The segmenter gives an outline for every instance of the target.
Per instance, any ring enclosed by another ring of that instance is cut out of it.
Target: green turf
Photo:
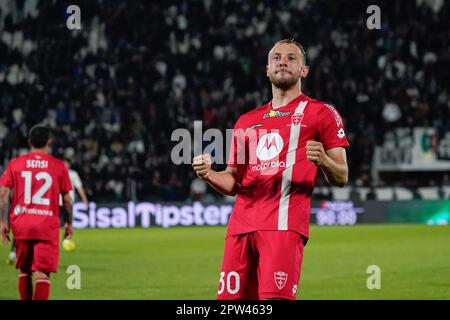
[[[178,228],[75,230],[76,251],[71,253],[61,252],[59,273],[52,275],[52,286],[51,299],[215,299],[223,250],[225,227],[182,227]],[[349,227],[311,227],[311,239],[305,249],[300,288],[298,299],[450,299],[450,226],[398,225],[360,225]],[[17,270],[5,264],[8,248],[0,245],[0,299],[17,299]],[[78,265],[81,269],[81,290],[70,290],[65,286],[68,276],[66,272],[68,265]],[[366,284],[368,276],[366,272],[368,265],[378,265],[381,269],[381,290],[368,290]]]

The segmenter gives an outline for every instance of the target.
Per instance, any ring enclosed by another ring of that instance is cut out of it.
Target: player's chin
[[[298,81],[299,80],[293,77],[286,77],[280,76],[282,77],[276,77],[271,80],[273,81],[271,81],[274,86],[280,89],[285,90],[292,88]]]

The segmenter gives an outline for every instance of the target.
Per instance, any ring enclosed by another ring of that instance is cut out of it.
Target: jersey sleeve
[[[3,174],[0,179],[0,185],[7,188],[12,189],[13,189],[14,185],[14,182],[13,175],[11,167],[12,167],[12,160],[10,163]]]
[[[347,147],[349,146],[344,129],[343,121],[340,115],[337,110],[333,107],[327,104],[326,103],[320,113],[319,122],[318,137],[320,141],[323,145],[325,150],[337,147]]]
[[[63,167],[63,171],[61,183],[61,193],[64,194],[65,194],[71,191],[72,189],[72,185],[69,176],[68,170],[66,166],[64,164]]]
[[[238,168],[239,167],[245,167],[247,160],[246,158],[247,154],[245,146],[245,132],[241,125],[239,118],[234,127],[231,141],[230,152],[227,163],[228,167]]]

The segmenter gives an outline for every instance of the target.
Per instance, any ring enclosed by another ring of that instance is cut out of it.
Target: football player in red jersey
[[[19,293],[22,300],[47,300],[50,292],[50,272],[57,272],[59,257],[59,196],[63,194],[63,204],[66,212],[65,237],[70,238],[73,232],[72,227],[72,201],[69,193],[72,189],[67,168],[63,161],[57,159],[48,154],[50,141],[50,130],[44,126],[37,125],[30,129],[28,142],[31,148],[29,153],[11,160],[0,180],[0,230],[3,243],[8,244],[10,240],[9,233],[11,227],[17,252],[16,267],[20,270],[18,284]],[[8,224],[8,217],[9,197],[12,192],[12,200],[10,212],[10,221]],[[33,291],[32,274],[35,279],[35,287]]]
[[[348,170],[345,147],[349,146],[345,134],[342,119],[334,107],[311,98],[302,93],[301,80],[308,75],[309,68],[306,64],[306,52],[300,44],[292,40],[282,40],[274,44],[268,55],[267,74],[272,86],[272,101],[240,116],[235,125],[227,170],[218,172],[211,169],[211,159],[209,155],[201,155],[194,157],[192,165],[197,175],[224,195],[238,195],[228,225],[217,299],[295,299],[298,288],[304,247],[309,237],[310,203],[319,167],[330,185],[342,187],[348,182]]]

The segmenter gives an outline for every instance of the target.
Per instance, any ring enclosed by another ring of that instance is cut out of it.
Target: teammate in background
[[[235,124],[227,169],[220,172],[211,169],[211,159],[209,155],[200,155],[193,158],[193,167],[197,175],[225,195],[238,195],[228,226],[217,299],[295,299],[299,281],[304,247],[309,236],[310,203],[319,167],[330,185],[342,187],[348,182],[348,171],[345,148],[349,145],[345,136],[342,119],[334,107],[305,96],[301,90],[301,79],[307,76],[309,68],[306,64],[306,53],[300,44],[292,40],[282,40],[274,44],[268,55],[267,75],[272,85],[272,101],[241,116]]]
[[[69,194],[71,195],[73,201],[75,202],[75,191],[74,189],[76,189],[80,197],[82,202],[86,205],[88,205],[88,199],[84,188],[81,179],[79,175],[75,170],[71,169],[71,165],[70,160],[66,159],[64,161],[69,173],[69,177],[73,188],[74,188]]]
[[[0,180],[0,231],[3,243],[8,244],[10,240],[9,233],[11,227],[17,252],[16,268],[20,269],[18,283],[19,293],[22,300],[47,300],[50,292],[50,272],[57,272],[59,259],[59,228],[60,224],[59,211],[59,195],[63,194],[63,204],[66,212],[65,237],[69,238],[73,235],[72,222],[72,201],[69,193],[72,188],[67,169],[64,162],[49,155],[50,133],[49,129],[43,126],[37,125],[30,129],[28,142],[31,148],[29,153],[11,160]],[[10,222],[8,223],[8,216],[9,196],[12,191],[13,197],[10,213]],[[34,291],[32,278],[33,274],[35,279]]]
[[[87,206],[88,206],[88,200],[80,177],[78,173],[74,170],[70,169],[71,165],[70,160],[66,159],[65,158],[64,162],[68,170],[69,174],[70,181],[73,188],[69,193],[74,203],[76,200],[76,194],[74,189],[76,189],[83,203]],[[62,218],[62,222],[60,223],[64,223],[65,221],[64,217],[66,216],[64,207],[63,206],[63,201],[61,196],[60,199],[60,214]],[[70,239],[74,246],[75,244],[74,239]],[[64,243],[63,241],[62,246],[65,250]]]

